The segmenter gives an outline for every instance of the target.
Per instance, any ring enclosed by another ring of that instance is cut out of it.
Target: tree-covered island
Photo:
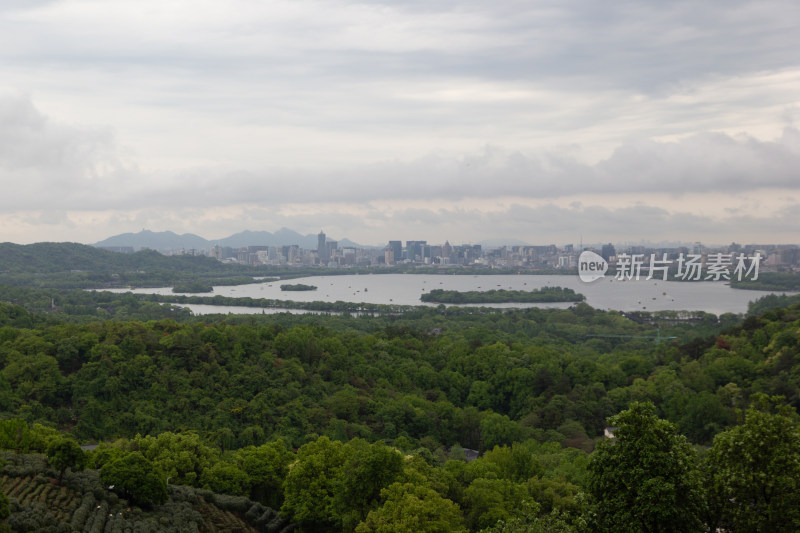
[[[312,291],[317,289],[317,287],[313,285],[301,284],[284,284],[279,287],[283,291]]]
[[[502,289],[485,291],[462,291],[435,289],[421,296],[420,301],[434,303],[466,304],[489,303],[533,303],[566,302],[579,302],[585,300],[585,296],[568,288],[556,287],[545,287],[528,291],[520,290],[506,290]]]

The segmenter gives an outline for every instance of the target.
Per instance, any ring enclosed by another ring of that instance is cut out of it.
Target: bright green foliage
[[[211,467],[205,470],[200,480],[200,485],[217,493],[227,494],[239,496],[249,493],[249,479],[247,474],[235,465],[222,462],[218,462]]]
[[[38,350],[48,350],[47,345],[31,347],[31,353],[21,353],[13,350],[8,356],[4,366],[0,373],[12,386],[20,397],[28,401],[37,401],[49,403],[57,401],[60,388],[63,384],[64,379],[59,370],[56,359]],[[31,341],[39,340],[35,338]]]
[[[337,513],[340,517],[345,530],[351,530],[366,517],[369,511],[378,506],[381,490],[396,480],[403,467],[403,458],[399,452],[381,443],[370,444],[361,439],[355,439],[344,445],[347,457],[337,478],[336,491],[333,504]]]
[[[0,448],[14,450],[18,452],[23,452],[28,451],[37,447],[35,435],[30,430],[27,423],[20,419],[0,420]]]
[[[281,437],[298,447],[319,435],[386,441],[404,436],[433,450],[458,443],[466,448],[486,450],[530,438],[589,449],[609,416],[636,400],[649,399],[694,442],[706,441],[730,423],[733,406],[724,387],[737,386],[744,402],[752,389],[786,394],[791,402],[800,394],[800,380],[792,369],[797,347],[792,322],[797,310],[777,311],[728,332],[720,342],[703,338],[681,345],[695,336],[719,335],[723,318],[681,313],[625,317],[581,306],[563,310],[531,309],[500,313],[474,309],[416,310],[400,315],[358,319],[348,317],[256,316],[183,324],[170,320],[142,322],[115,320],[82,325],[57,323],[55,313],[48,313],[36,330],[0,327],[0,363],[9,367],[0,374],[0,410],[29,422],[42,421],[68,430],[80,439],[107,440],[176,431],[197,431],[212,446],[232,450]],[[143,305],[149,296],[82,292],[67,296],[54,292],[57,308],[71,301],[91,309],[108,308],[115,316],[122,308]],[[44,292],[0,287],[2,296],[49,307],[52,298]],[[681,341],[655,346],[648,338],[660,324],[664,333],[681,335]],[[176,481],[197,484],[188,470],[184,480],[178,467]]]
[[[403,458],[397,451],[380,443],[370,444],[358,438],[345,444],[322,437],[316,441],[306,444],[298,452],[296,462],[291,465],[284,486],[285,501],[282,509],[299,522],[318,529],[323,528],[351,531],[370,511],[378,506],[381,490],[393,482],[399,475],[403,467]]]
[[[233,459],[235,464],[248,475],[250,482],[250,498],[274,508],[280,508],[283,502],[282,484],[288,473],[289,464],[295,459],[294,455],[287,447],[283,440],[279,440],[259,446],[252,446],[238,450],[234,454]]]
[[[548,513],[554,511],[561,511],[575,513],[581,513],[585,496],[581,488],[561,478],[556,479],[550,478],[531,478],[527,483],[527,487],[531,498],[540,505],[543,513]]]
[[[100,443],[97,448],[88,452],[87,457],[86,468],[99,469],[107,463],[114,459],[116,459],[127,453],[120,447],[104,443]]]
[[[435,491],[423,485],[417,485],[410,483],[394,483],[382,491],[381,496],[385,501],[379,509],[371,511],[366,518],[356,529],[356,533],[457,533],[466,532],[459,507],[450,500],[444,498]]]
[[[585,530],[585,522],[580,516],[574,525],[566,515],[558,511],[554,511],[548,514],[541,514],[541,509],[535,502],[525,501],[521,510],[520,516],[500,521],[488,528],[483,529],[480,533],[575,533]]]
[[[284,504],[283,481],[287,476],[287,514],[296,509],[305,530],[348,530],[384,505],[380,490],[399,481],[425,486],[454,503],[476,524],[495,509],[506,510],[520,486],[539,507],[538,521],[554,510],[571,523],[585,510],[582,500],[589,454],[609,415],[627,408],[631,402],[649,400],[694,443],[708,443],[735,420],[734,409],[747,403],[754,390],[784,394],[792,406],[800,399],[800,305],[748,318],[679,312],[619,314],[579,305],[572,309],[495,311],[451,308],[409,309],[373,317],[273,315],[217,318],[203,317],[184,325],[172,320],[137,322],[119,316],[147,304],[147,296],[80,292],[37,291],[0,287],[1,298],[22,303],[29,309],[84,308],[109,314],[119,320],[78,324],[61,323],[58,310],[31,316],[31,328],[0,310],[0,411],[18,419],[0,423],[0,440],[11,450],[45,450],[53,435],[44,426],[67,428],[80,439],[111,440],[123,437],[116,448],[100,448],[90,456],[97,469],[134,450],[143,453],[171,482],[242,492],[277,509]],[[631,461],[623,479],[639,480],[627,503],[646,514],[649,501],[691,518],[676,493],[690,493],[668,473],[655,472],[668,455],[660,447],[644,447],[653,458],[646,467]],[[339,444],[314,443],[317,452],[296,456],[282,447],[262,449],[261,443],[281,437],[294,448],[316,440],[319,435],[335,436]],[[406,453],[423,446],[425,450],[402,460],[402,473],[394,479],[397,452],[371,443],[393,441]],[[490,450],[482,460],[441,464],[448,456],[466,459],[456,442],[470,449]],[[652,342],[660,326],[662,337],[677,335],[675,342]],[[650,488],[647,475],[659,480]],[[634,499],[649,494],[647,502]]]
[[[786,533],[800,530],[800,431],[792,407],[781,406],[782,398],[770,399],[761,393],[752,396],[753,404],[746,412],[744,422],[717,435],[707,458],[710,511],[709,524],[718,526],[727,531]]]
[[[331,441],[326,437],[321,437],[317,441],[306,444],[298,450],[296,462],[291,465],[284,486],[284,504],[282,508],[293,520],[303,524],[312,524],[320,530],[337,528],[339,521],[334,511],[334,499],[338,474],[345,459],[344,445],[338,441]]]
[[[524,429],[515,422],[510,420],[508,416],[495,413],[491,413],[482,420],[480,425],[481,433],[481,447],[484,449],[491,449],[498,445],[507,444],[511,444],[512,442],[524,440],[525,436]]]
[[[697,531],[701,528],[700,516],[703,502],[693,450],[684,437],[678,434],[673,424],[658,418],[653,404],[636,402],[627,410],[611,418],[609,423],[619,428],[614,432],[616,438],[599,442],[589,465],[588,486],[597,503],[598,526],[601,531],[618,532],[684,532]]]
[[[13,450],[18,453],[31,452],[29,451],[45,452],[48,446],[52,440],[61,438],[60,433],[55,429],[38,423],[34,423],[29,427],[28,423],[21,419],[16,418],[7,420],[0,420],[0,448]]]
[[[514,443],[511,447],[505,446],[495,446],[492,450],[485,453],[481,460],[496,464],[500,469],[499,474],[504,478],[519,482],[526,481],[530,478],[542,474],[542,467],[528,448],[521,443]]]
[[[86,460],[86,456],[78,443],[70,439],[65,438],[53,439],[47,448],[46,453],[48,464],[52,467],[59,471],[59,483],[62,480],[64,472],[68,468],[74,471],[83,470]]]
[[[155,437],[150,436],[142,437],[138,436],[129,443],[127,449],[140,451],[145,458],[152,462],[154,466],[166,476],[170,478],[170,483],[194,486],[201,486],[200,480],[205,470],[213,466],[219,459],[217,451],[203,443],[198,435],[194,433],[178,433],[164,432]]]
[[[493,479],[477,478],[464,490],[464,505],[468,510],[467,522],[471,530],[476,531],[495,524],[500,520],[506,520],[513,517],[520,518],[524,502],[531,502],[526,486],[506,479]]]
[[[167,496],[166,482],[162,473],[155,468],[152,462],[148,460],[139,452],[130,452],[105,464],[100,471],[101,480],[105,486],[113,487],[114,491],[119,493],[140,505],[148,505],[165,503]]]

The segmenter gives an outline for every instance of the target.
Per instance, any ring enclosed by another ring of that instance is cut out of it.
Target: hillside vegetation
[[[39,243],[27,245],[0,243],[0,283],[17,286],[64,288],[93,288],[109,286],[165,286],[180,282],[189,282],[201,279],[218,285],[251,283],[253,270],[237,265],[226,265],[210,257],[185,255],[167,256],[151,250],[145,250],[130,254],[118,253],[75,243]]]
[[[34,531],[42,533],[100,532],[121,533],[128,531],[177,532],[265,532],[275,533],[292,531],[293,527],[273,510],[243,497],[233,497],[183,486],[170,485],[167,498],[162,504],[140,506],[121,497],[102,483],[97,470],[68,472],[59,484],[57,474],[42,455],[7,453],[1,455],[5,463],[0,472],[0,488],[8,498],[9,515],[6,523],[15,531]]]
[[[368,316],[272,315],[198,317],[133,295],[4,286],[0,304],[0,448],[9,450],[1,482],[10,506],[0,504],[0,518],[17,531],[65,530],[114,531],[116,517],[127,520],[121,531],[247,531],[264,526],[314,532],[528,532],[643,531],[669,526],[667,531],[797,531],[800,527],[800,432],[796,410],[800,405],[800,304],[792,297],[773,297],[753,304],[749,317],[692,312],[624,313],[597,310],[581,302],[568,309],[411,308]],[[76,443],[100,443],[96,450],[84,454]],[[609,425],[615,439],[604,438]]]

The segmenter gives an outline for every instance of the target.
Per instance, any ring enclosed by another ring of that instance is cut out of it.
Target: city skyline
[[[761,265],[771,271],[794,272],[800,263],[800,245],[766,245],[733,243],[719,247],[704,245],[698,242],[685,246],[660,246],[597,244],[536,245],[490,246],[475,244],[428,243],[424,240],[389,240],[384,247],[364,247],[352,242],[340,246],[338,241],[328,239],[324,231],[315,235],[301,236],[291,245],[290,232],[284,232],[280,239],[270,244],[251,233],[251,245],[234,245],[232,241],[241,241],[241,233],[219,242],[207,241],[200,243],[194,235],[180,236],[194,239],[194,244],[201,247],[188,249],[173,242],[172,247],[122,245],[122,240],[109,239],[94,245],[112,252],[129,254],[147,247],[168,255],[205,255],[227,263],[271,266],[340,268],[359,267],[364,268],[403,265],[414,267],[442,266],[559,271],[586,264],[584,281],[592,281],[600,276],[601,262],[607,267],[611,264],[637,278],[642,271],[661,272],[665,280],[670,267],[678,264],[677,274],[700,280],[702,268],[709,267],[711,279],[728,279],[734,274],[740,281],[745,271],[756,279]]]
[[[318,1],[234,2],[41,0],[0,5],[0,68],[0,184],[0,242],[63,241],[94,242],[114,234],[148,229],[198,233],[217,238],[248,228],[293,228],[307,235],[325,227],[327,232],[373,246],[396,232],[444,242],[506,238],[536,243],[530,236],[546,236],[549,242],[649,242],[671,241],[795,243],[800,232],[800,36],[800,5],[789,0],[665,4],[645,1],[600,5],[587,0],[493,4],[473,1],[392,2]]]
[[[452,245],[464,246],[478,244],[489,247],[501,247],[554,245],[559,247],[574,246],[576,250],[584,247],[595,247],[599,249],[607,245],[623,246],[645,246],[649,248],[675,248],[699,245],[710,248],[720,248],[732,245],[759,246],[800,246],[800,241],[787,243],[765,242],[712,242],[669,240],[655,241],[644,240],[632,241],[610,241],[606,240],[584,241],[581,235],[572,240],[562,241],[548,240],[547,236],[543,235],[534,240],[505,239],[501,237],[480,240],[474,239],[456,240],[447,238],[441,241],[429,240],[399,239],[397,232],[376,243],[355,242],[346,235],[333,237],[322,230],[316,233],[303,234],[290,228],[282,227],[273,232],[245,230],[218,238],[211,239],[189,232],[181,235],[171,231],[154,232],[144,229],[138,233],[131,232],[110,236],[93,243],[82,243],[100,247],[113,246],[131,246],[135,249],[146,248],[168,250],[175,250],[207,247],[221,244],[234,247],[263,244],[264,235],[269,234],[268,239],[278,238],[283,244],[270,244],[270,246],[295,245],[319,251],[326,241],[336,244],[366,248],[382,248],[391,247],[396,241],[404,249],[408,243],[420,243],[430,245],[442,245],[448,242]],[[143,246],[131,243],[150,239],[154,242],[164,237],[169,240],[184,239],[191,241],[198,239],[205,242],[190,242],[181,246],[158,246],[151,244]],[[222,242],[232,240],[239,244],[225,244]],[[425,236],[416,234],[416,238]]]

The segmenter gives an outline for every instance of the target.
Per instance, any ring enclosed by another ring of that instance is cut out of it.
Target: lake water
[[[733,289],[724,282],[686,282],[651,280],[632,280],[620,281],[609,277],[590,283],[584,283],[575,275],[445,275],[423,274],[368,274],[361,275],[319,276],[272,282],[261,282],[247,285],[214,287],[214,291],[200,296],[250,297],[305,302],[316,301],[408,305],[437,305],[422,303],[419,299],[421,295],[433,289],[468,291],[487,291],[493,289],[529,290],[536,288],[558,286],[572,289],[587,296],[586,302],[594,308],[624,311],[649,311],[672,310],[704,311],[716,314],[747,312],[747,303],[772,292]],[[181,304],[199,314],[212,312],[261,313],[259,308]],[[567,308],[572,303],[513,303],[509,304],[481,304],[488,307],[509,308],[550,307]],[[319,289],[312,291],[281,291],[279,286],[283,283],[315,285]],[[129,292],[138,293],[172,295],[171,287],[159,288],[135,289]],[[266,313],[287,311],[266,309]],[[125,288],[113,292],[128,292]],[[290,312],[307,312],[301,309]]]

